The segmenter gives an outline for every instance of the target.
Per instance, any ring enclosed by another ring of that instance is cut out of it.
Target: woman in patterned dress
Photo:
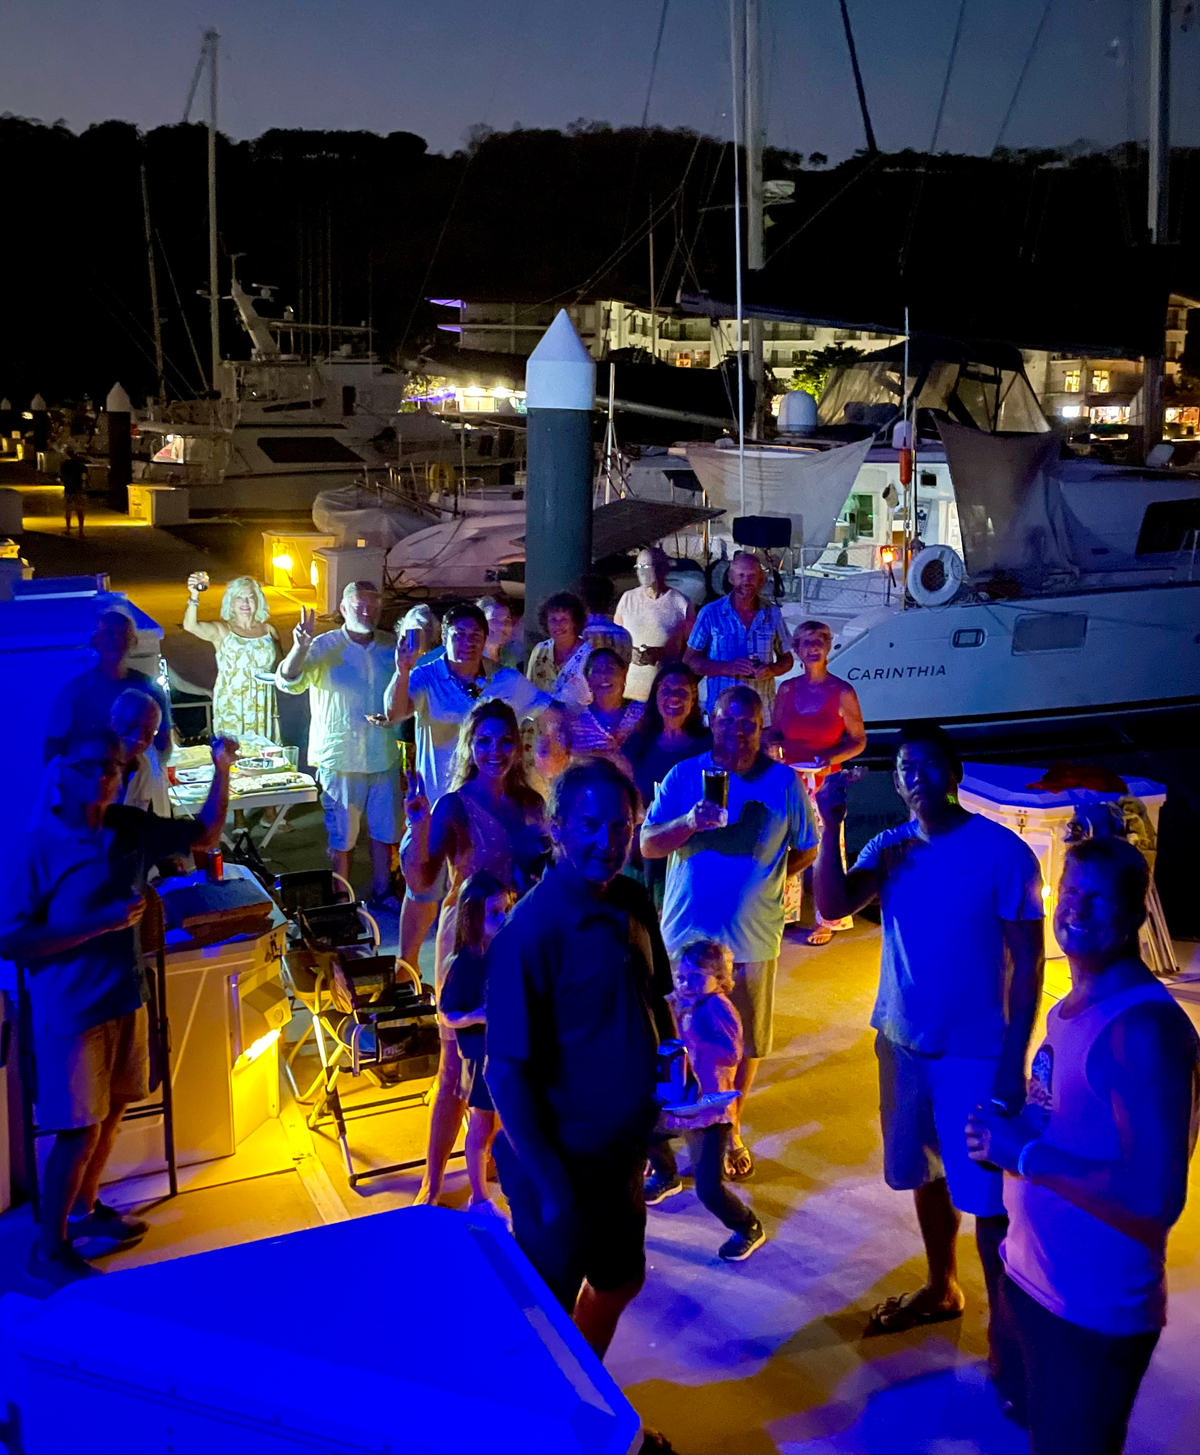
[[[185,631],[215,646],[218,670],[213,691],[213,733],[238,737],[244,744],[259,739],[278,743],[278,718],[274,684],[259,680],[255,674],[273,672],[281,653],[276,629],[270,624],[268,604],[260,584],[250,576],[238,577],[227,585],[221,605],[219,621],[200,621],[198,615],[199,594],[206,578],[199,572],[188,577],[189,598],[182,623]]]

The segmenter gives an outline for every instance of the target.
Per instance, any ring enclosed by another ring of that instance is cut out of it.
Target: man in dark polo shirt
[[[638,790],[611,763],[596,759],[570,766],[555,783],[549,810],[557,862],[515,909],[488,952],[487,1081],[503,1127],[494,1151],[518,1243],[600,1357],[604,1356],[621,1313],[644,1283],[645,1207],[642,1188],[648,1141],[656,1120],[656,1062],[659,1039],[675,1034],[665,997],[672,989],[669,963],[649,896],[636,882],[621,875],[635,832]]]
[[[71,1246],[86,1237],[119,1243],[133,1241],[147,1230],[145,1223],[103,1205],[96,1194],[126,1106],[148,1095],[148,1031],[138,929],[143,914],[148,870],[161,859],[217,845],[227,814],[230,770],[238,752],[235,739],[214,739],[212,788],[196,818],[169,819],[115,803],[125,767],[120,740],[109,728],[90,728],[67,739],[57,763],[58,780],[50,804],[25,835],[24,849],[0,895],[0,956],[27,967],[36,1070],[36,1108],[41,1128],[57,1133],[44,1170],[39,1237],[27,1264],[31,1275],[58,1288],[96,1272]]]

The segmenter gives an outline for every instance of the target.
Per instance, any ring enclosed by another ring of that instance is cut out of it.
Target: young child
[[[676,992],[670,997],[678,1028],[702,1095],[733,1090],[735,1071],[742,1057],[743,1037],[739,1013],[728,996],[733,987],[733,966],[731,950],[715,940],[695,940],[684,949],[675,974]],[[726,1261],[743,1261],[767,1239],[764,1228],[752,1210],[724,1186],[723,1165],[730,1138],[730,1123],[724,1122],[686,1133],[696,1192],[702,1204],[730,1229],[732,1236],[720,1247],[719,1256]],[[652,1144],[650,1159],[651,1172],[645,1183],[645,1201],[649,1207],[683,1190],[669,1138],[663,1137]]]
[[[496,1210],[487,1193],[487,1158],[499,1124],[484,1079],[487,970],[486,951],[512,906],[515,897],[511,889],[490,873],[478,872],[466,881],[459,896],[454,953],[444,977],[438,1012],[444,1024],[455,1032],[462,1063],[460,1094],[470,1111],[464,1152],[471,1189],[469,1208]]]

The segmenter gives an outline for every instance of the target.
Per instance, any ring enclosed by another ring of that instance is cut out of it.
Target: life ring
[[[963,582],[965,570],[961,557],[947,544],[935,544],[924,548],[912,559],[907,576],[907,588],[914,601],[921,607],[937,607],[947,604],[956,596]]]

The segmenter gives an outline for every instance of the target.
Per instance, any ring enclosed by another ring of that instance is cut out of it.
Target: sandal
[[[731,1145],[724,1158],[723,1169],[725,1181],[738,1182],[747,1180],[753,1176],[754,1168],[753,1158],[749,1148],[743,1142]]]
[[[833,929],[825,923],[818,923],[808,932],[803,941],[806,945],[815,947],[827,945],[833,939]]]
[[[876,1305],[872,1312],[863,1337],[905,1332],[914,1328],[960,1319],[963,1315],[963,1308],[938,1308],[925,1310],[914,1306],[912,1300],[917,1296],[911,1293],[891,1297]]]

